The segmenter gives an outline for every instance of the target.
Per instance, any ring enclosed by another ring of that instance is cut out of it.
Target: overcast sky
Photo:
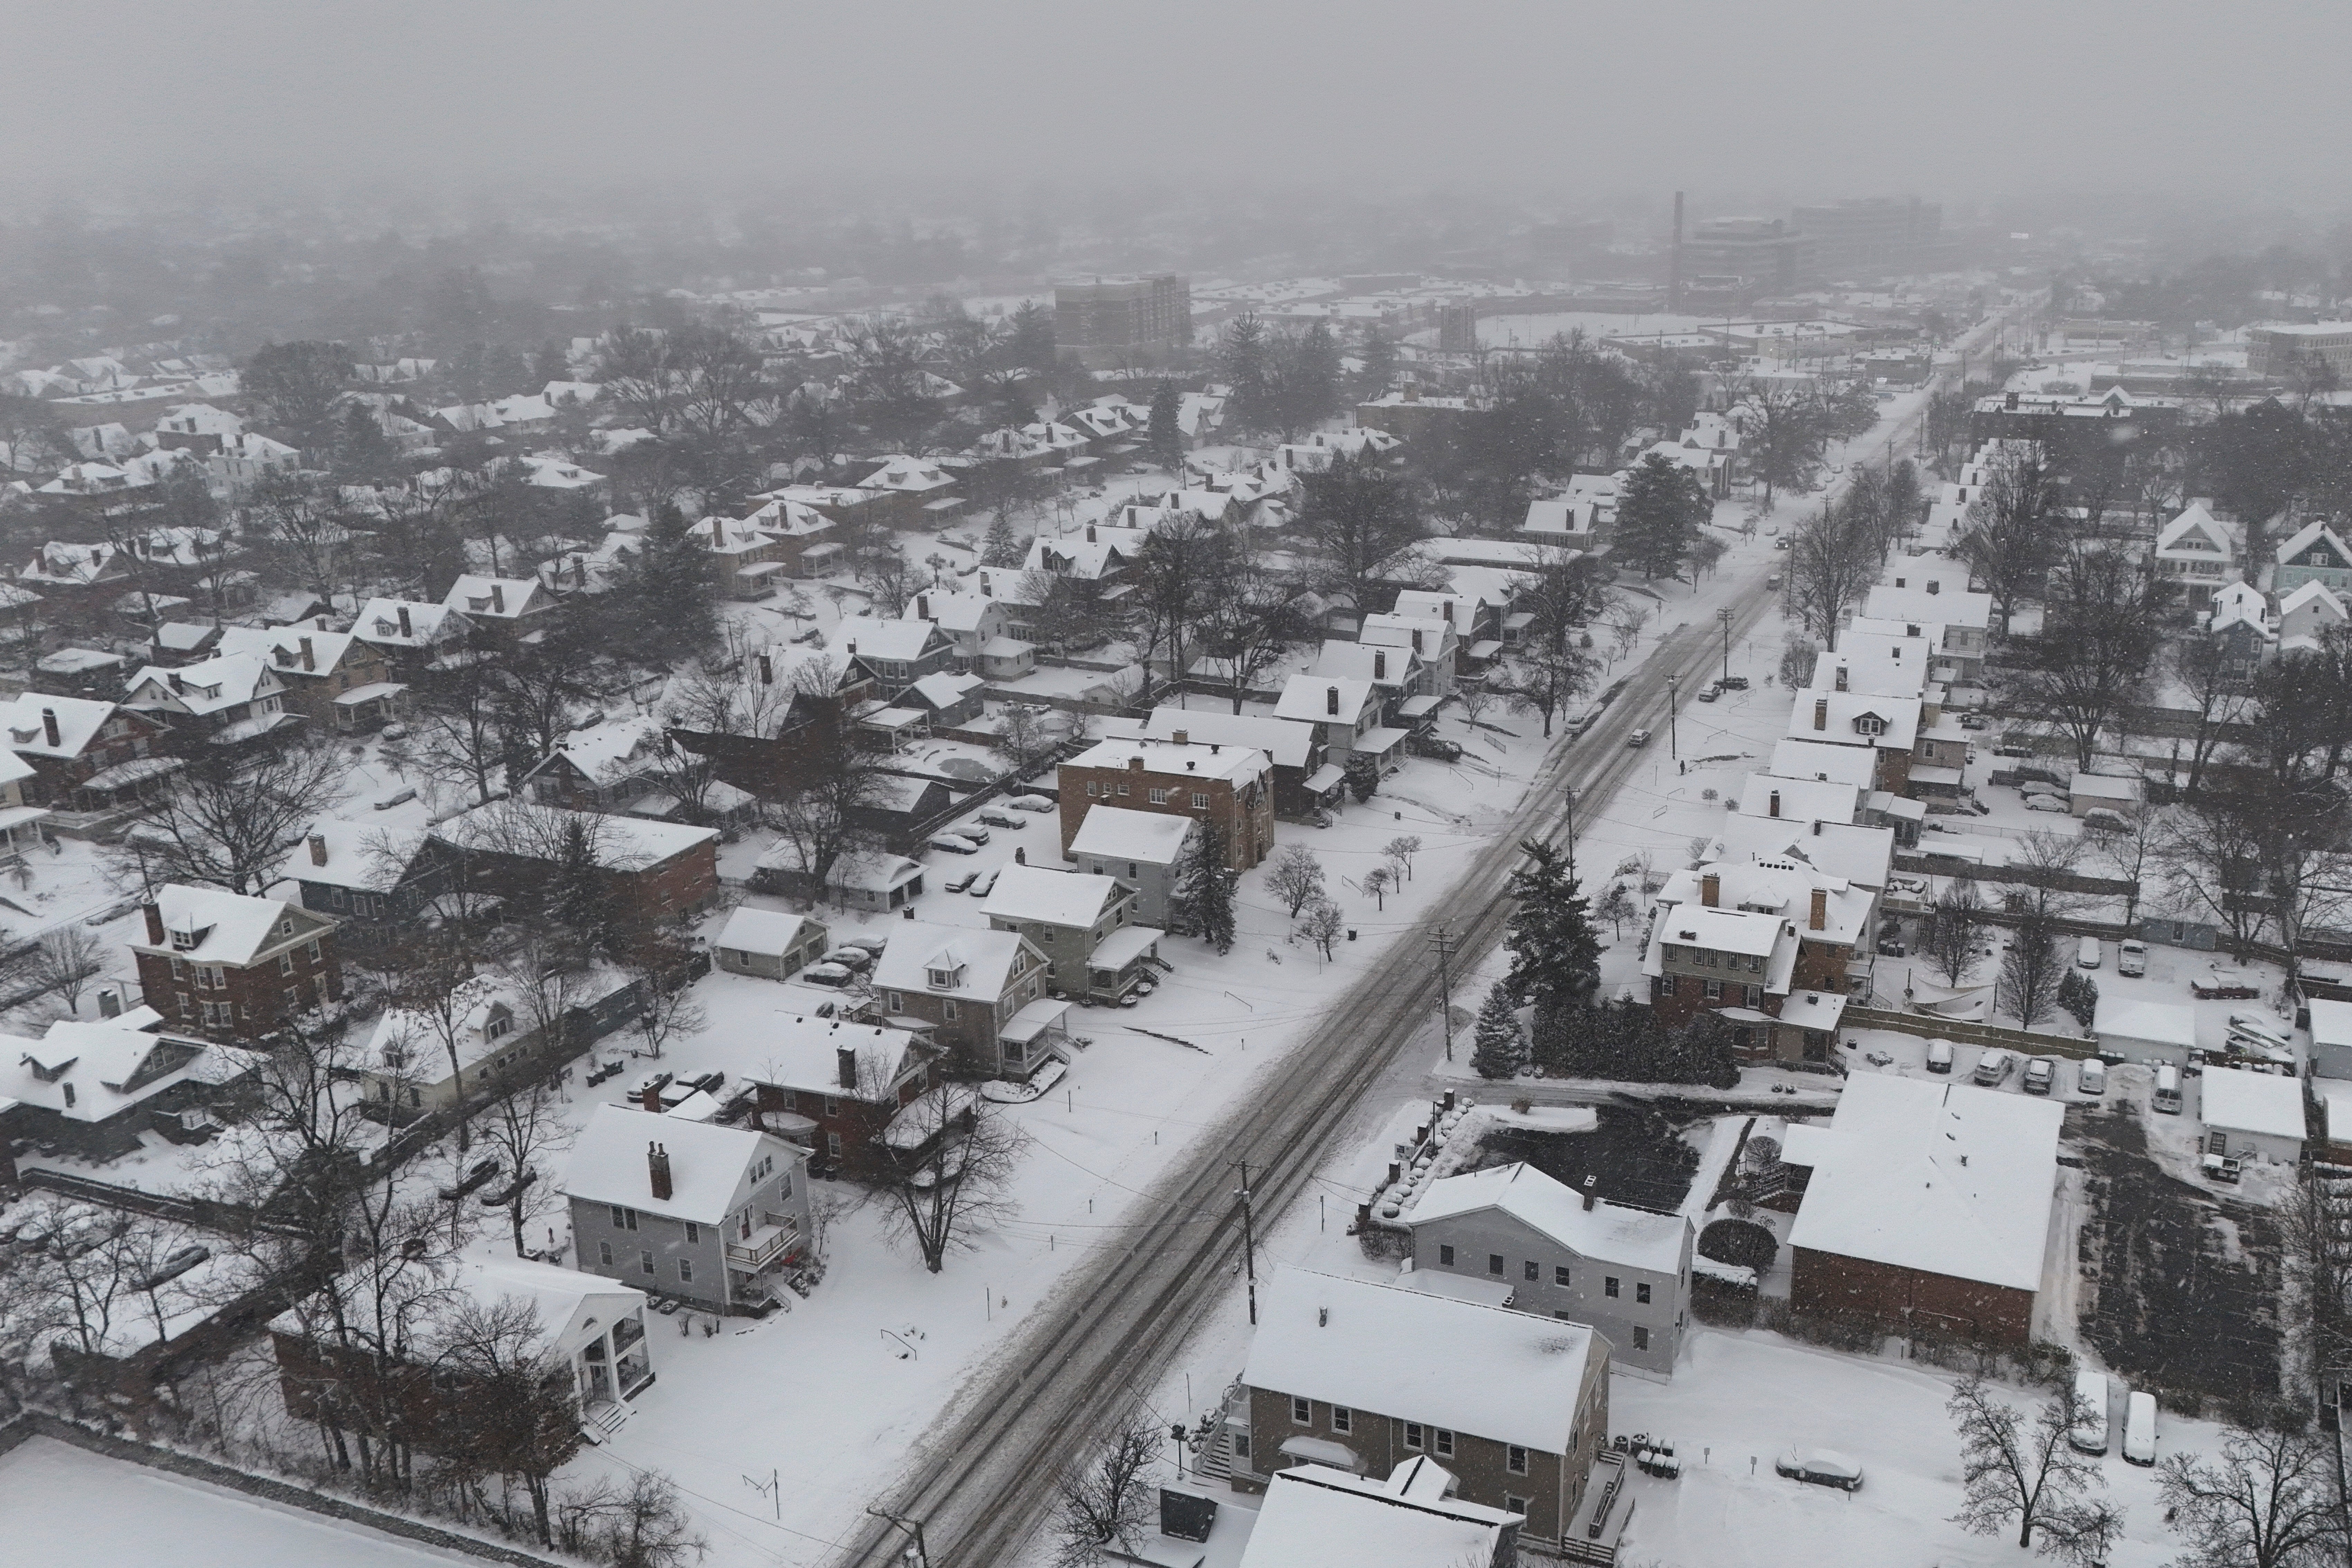
[[[2321,210],[2346,199],[2352,5],[2335,0],[2288,3],[1899,4],[1895,0],[1612,5],[1443,0],[987,0],[688,1],[627,5],[587,0],[0,0],[14,175],[69,182],[245,170],[334,175],[401,171],[463,184],[520,173],[678,177],[986,176],[1012,187],[1142,170],[1202,179],[1480,183],[1567,193],[1665,187],[1811,197],[1890,192],[1959,200],[2056,190],[2233,195]]]

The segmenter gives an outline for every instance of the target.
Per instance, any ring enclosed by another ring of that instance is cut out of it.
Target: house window
[[[844,1151],[841,1135],[836,1132],[826,1134],[826,1145],[829,1157],[838,1159]]]
[[[685,1226],[685,1239],[690,1245],[698,1244],[699,1237],[699,1226],[695,1222],[687,1222]]]
[[[1246,1459],[1250,1458],[1250,1441],[1248,1433],[1236,1431],[1231,1434],[1233,1458]]]
[[[1523,1264],[1523,1279],[1528,1282],[1539,1282],[1539,1264],[1535,1260],[1526,1260]]]
[[[640,1249],[641,1271],[649,1276],[656,1272],[656,1266],[653,1253],[648,1249]]]
[[[944,1020],[951,1023],[959,1020],[959,1010],[958,1004],[950,998],[944,1003]]]
[[[614,1255],[612,1244],[608,1239],[598,1243],[598,1254],[600,1266],[609,1268],[614,1265]]]
[[[1209,796],[1205,793],[1196,791],[1192,794],[1192,805],[1194,810],[1205,810],[1209,807],[1210,801]]]
[[[1438,1250],[1440,1266],[1452,1268],[1455,1262],[1455,1248],[1449,1244],[1441,1244]]]
[[[1120,782],[1118,787],[1118,792],[1120,797],[1126,797],[1130,793],[1129,785],[1125,782]]]
[[[902,993],[893,990],[888,993],[888,1004],[893,1014],[904,1012],[904,1004]]]
[[[1612,1276],[1604,1278],[1604,1295],[1609,1298],[1618,1298],[1621,1293],[1619,1278]]]
[[[637,1228],[637,1213],[633,1209],[614,1204],[611,1207],[613,1228],[635,1231]]]
[[[1350,1434],[1352,1429],[1352,1413],[1348,1407],[1333,1406],[1330,1412],[1332,1431],[1339,1434]]]
[[[1650,1331],[1646,1326],[1637,1325],[1633,1329],[1633,1348],[1637,1350],[1648,1350],[1650,1343]]]
[[[294,972],[293,956],[289,953],[280,955],[278,965],[278,972],[281,976],[291,976]]]
[[[1645,1282],[1636,1282],[1636,1302],[1642,1304],[1649,1304],[1652,1300],[1652,1286]]]
[[[693,1279],[693,1266],[690,1260],[680,1259],[678,1265],[678,1273],[681,1282],[690,1283]]]
[[[1488,1255],[1487,1263],[1487,1271],[1490,1276],[1499,1278],[1503,1276],[1505,1269],[1505,1260],[1503,1255]]]
[[[1525,1475],[1528,1473],[1528,1452],[1523,1446],[1512,1445],[1507,1448],[1507,1467],[1511,1474]]]
[[[1091,780],[1087,783],[1087,794],[1090,797],[1096,797],[1098,792],[1098,783]]]
[[[1529,1513],[1532,1506],[1529,1500],[1511,1495],[1505,1494],[1505,1511],[1524,1516]]]
[[[320,941],[314,939],[307,945],[307,955],[314,964],[322,960],[322,949]]]
[[[1854,718],[1853,727],[1857,734],[1874,737],[1884,734],[1885,730],[1885,721],[1874,715],[1864,715]]]
[[[1424,1428],[1420,1422],[1404,1422],[1403,1444],[1406,1448],[1417,1450],[1423,1448],[1425,1445]]]
[[[1170,791],[1163,788],[1154,788],[1150,790],[1150,801],[1153,804],[1168,804]]]
[[[1292,1400],[1292,1419],[1295,1425],[1305,1426],[1311,1425],[1311,1407],[1308,1400],[1303,1397],[1294,1396]]]
[[[1455,1451],[1455,1435],[1451,1429],[1433,1429],[1433,1450],[1439,1457],[1452,1458]]]
[[[1703,980],[1703,986],[1705,999],[1712,1001],[1723,999],[1723,981],[1709,977]]]

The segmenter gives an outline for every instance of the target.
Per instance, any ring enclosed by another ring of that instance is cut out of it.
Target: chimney
[[[1811,891],[1809,929],[1819,931],[1826,929],[1827,898],[1827,889],[1816,888]]]
[[[2006,393],[2004,402],[2005,411],[2015,412],[2019,407],[2019,393],[2012,391]]]
[[[1822,824],[1821,819],[1814,819],[1812,825],[1812,836],[1821,836]]]
[[[1090,523],[1087,526],[1086,534],[1086,539],[1089,544],[1097,542],[1097,528],[1095,524]]]
[[[1836,691],[1844,692],[1849,691],[1849,669],[1842,664],[1836,669],[1834,686]]]
[[[665,1148],[657,1143],[648,1143],[648,1161],[651,1193],[655,1200],[666,1202],[672,1198],[673,1187],[669,1160]]]
[[[305,636],[299,639],[302,668],[307,672],[316,672],[313,641],[310,637]]]
[[[53,707],[44,707],[42,711],[43,726],[46,744],[53,749],[61,747],[61,732],[56,711]]]
[[[651,1113],[657,1113],[661,1112],[658,1083],[649,1082],[639,1095],[641,1108]]]
[[[313,833],[308,836],[308,844],[310,861],[313,865],[323,866],[329,862],[329,857],[327,844],[323,835]]]
[[[184,677],[174,671],[167,675],[170,689],[176,694],[184,694],[187,688]]]
[[[587,577],[584,555],[575,554],[573,560],[573,577],[575,587],[585,588]]]
[[[1025,866],[1025,848],[1015,847],[1014,863]]]
[[[1824,696],[1816,700],[1814,710],[1813,727],[1817,731],[1826,730],[1826,722],[1829,704]]]
[[[1373,669],[1373,677],[1376,681],[1386,679],[1385,651],[1376,649],[1374,653]]]
[[[1442,602],[1442,620],[1450,626],[1454,621],[1454,601],[1446,601]]]
[[[1411,629],[1410,634],[1412,650],[1417,654],[1424,652],[1423,640],[1423,634],[1419,628]]]
[[[1714,873],[1703,874],[1701,881],[1701,901],[1704,907],[1715,908],[1719,906],[1720,895],[1720,874]]]
[[[1595,1208],[1597,1201],[1597,1176],[1588,1174],[1582,1184],[1582,1208],[1589,1213]]]
[[[774,677],[772,661],[768,653],[762,653],[756,655],[761,685],[772,685]]]
[[[166,940],[166,934],[158,904],[151,901],[142,906],[145,920],[148,944],[152,946],[163,946]]]
[[[1336,716],[1339,712],[1339,694],[1337,685],[1332,685],[1327,688],[1327,715]]]
[[[928,594],[918,595],[916,602],[919,618],[927,621],[932,619],[929,612]]]
[[[1143,771],[1145,764],[1144,758],[1139,756],[1130,758],[1129,767],[1130,771]]]
[[[992,591],[991,583],[990,574],[986,571],[982,571],[979,580],[982,597],[992,597]]]
[[[1931,581],[1927,584],[1927,592],[1931,596],[1938,594],[1940,587],[1939,581]]]
[[[856,1052],[853,1047],[837,1047],[836,1051],[838,1082],[840,1086],[845,1089],[855,1090],[857,1086],[857,1070]]]
[[[1777,819],[1781,815],[1781,796],[1780,791],[1776,789],[1770,792],[1769,803],[1769,816]]]
[[[404,639],[411,638],[413,634],[410,610],[406,604],[398,605],[396,612],[399,634]]]
[[[490,601],[493,613],[504,614],[504,603],[502,585],[494,582],[491,586]]]
[[[1189,744],[1189,730],[1179,729],[1172,732],[1172,739],[1173,743],[1181,746]]]

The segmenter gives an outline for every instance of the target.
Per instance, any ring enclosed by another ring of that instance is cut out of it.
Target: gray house
[[[823,922],[788,912],[742,905],[735,910],[712,945],[719,967],[730,972],[782,980],[791,978],[803,968],[818,961],[828,948],[829,934]]]
[[[1685,1217],[1598,1201],[1590,1189],[1580,1195],[1528,1165],[1515,1163],[1432,1182],[1400,1221],[1412,1230],[1414,1267],[1507,1283],[1510,1307],[1591,1326],[1606,1336],[1621,1366],[1671,1377],[1686,1322],[1695,1228]]]
[[[814,1247],[806,1171],[807,1151],[776,1135],[609,1103],[598,1107],[576,1140],[562,1178],[572,1222],[578,1268],[717,1312],[748,1311],[782,1291],[782,1273],[809,1260]]]
[[[1068,855],[1084,873],[1112,878],[1137,895],[1131,916],[1139,924],[1165,930],[1171,901],[1185,854],[1200,832],[1196,819],[1098,804],[1089,809],[1072,841]]]

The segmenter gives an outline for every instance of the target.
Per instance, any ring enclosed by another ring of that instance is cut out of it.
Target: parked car
[[[927,841],[927,847],[958,854],[977,854],[980,845],[970,839],[952,833],[942,832],[932,837]]]
[[[977,871],[968,869],[952,873],[942,883],[943,890],[950,894],[962,893],[971,887],[979,875]]]
[[[857,973],[845,965],[822,961],[806,968],[797,977],[803,983],[833,988],[846,988],[855,981]]]
[[[980,845],[986,845],[990,841],[991,836],[986,828],[971,824],[959,824],[952,831]]]
[[[2074,1419],[2068,1432],[2068,1444],[2081,1453],[2104,1456],[2109,1445],[2109,1404],[2108,1381],[2105,1375],[2087,1368],[2077,1371],[2074,1388]]]
[[[2078,941],[2076,967],[2086,969],[2097,969],[2103,966],[2103,948],[2100,940],[2096,936],[2085,936]]]
[[[1008,797],[1003,803],[1013,809],[1024,811],[1040,813],[1056,810],[1055,802],[1042,796],[1031,794],[1021,794]]]
[[[1644,747],[1650,740],[1652,732],[1645,728],[1633,730],[1628,736],[1625,744],[1629,747]]]
[[[2023,1092],[2031,1095],[2046,1096],[2052,1092],[2055,1082],[2055,1064],[2050,1058],[2034,1058],[2027,1063],[2021,1082]]]
[[[1002,867],[990,869],[979,874],[969,890],[971,896],[984,898],[992,893],[998,880]]]
[[[467,1168],[457,1182],[441,1187],[438,1195],[445,1201],[456,1201],[483,1186],[497,1176],[501,1167],[501,1162],[495,1155],[478,1160]]]
[[[1704,703],[1714,703],[1721,696],[1721,689],[1718,684],[1711,683],[1697,693],[1697,700]]]
[[[1826,1449],[1805,1449],[1788,1451],[1776,1459],[1776,1472],[1783,1477],[1811,1484],[1829,1486],[1850,1492],[1858,1491],[1863,1484],[1863,1468],[1856,1462],[1840,1453]]]
[[[1790,541],[1785,538],[1775,540],[1773,549],[1778,551],[1785,551],[1790,549]]]
[[[2136,1390],[2128,1395],[2122,1454],[2127,1463],[2143,1467],[2153,1467],[2157,1458],[2157,1405],[2153,1394]]]
[[[2006,744],[1993,748],[1993,755],[1997,757],[2021,758],[2031,758],[2035,754],[2031,747],[2013,744]]]
[[[1948,1075],[1952,1072],[1954,1062],[1954,1046],[1950,1040],[1939,1038],[1928,1040],[1924,1063],[1927,1071],[1934,1074]]]
[[[2103,1096],[2106,1082],[2106,1067],[2104,1061],[2095,1059],[2082,1061],[2078,1069],[2078,1092],[2085,1096],[2095,1097]]]
[[[2028,810],[2063,814],[2068,812],[2068,806],[2063,798],[2054,794],[2040,794],[2027,797],[2023,804]]]
[[[1962,729],[1973,731],[1983,731],[1990,727],[1988,720],[1980,715],[1969,713],[1960,715],[1958,722]]]
[[[1717,684],[1726,691],[1744,691],[1749,689],[1750,685],[1749,678],[1743,675],[1732,674],[1722,678]]]
[[[839,945],[859,948],[877,957],[887,948],[889,939],[887,935],[873,933],[862,933],[844,936]]]
[[[2240,1161],[2235,1158],[2215,1154],[2208,1153],[2202,1156],[2201,1166],[2208,1180],[2234,1186],[2242,1181],[2242,1170]]]
[[[1026,819],[998,810],[986,810],[978,814],[976,820],[980,822],[994,828],[1017,831],[1026,828]]]
[[[1979,1086],[1995,1087],[2004,1082],[2014,1067],[2017,1060],[2017,1054],[2004,1048],[1994,1047],[1985,1051],[1979,1058],[1974,1070],[1973,1082]]]
[[[2183,1113],[2183,1103],[2179,1068],[2167,1062],[2158,1066],[2156,1071],[2152,1098],[2153,1109],[2158,1113],[2176,1115]]]
[[[824,955],[822,962],[840,965],[860,973],[872,967],[876,957],[861,946],[845,944],[835,947]]]
[[[2205,975],[2191,978],[2192,994],[2200,998],[2253,998],[2259,996],[2259,989],[2247,971],[2225,967],[2216,965]]]
[[[2118,974],[2127,977],[2140,977],[2146,974],[2147,948],[2144,942],[2127,939],[2119,943],[2118,956]]]

